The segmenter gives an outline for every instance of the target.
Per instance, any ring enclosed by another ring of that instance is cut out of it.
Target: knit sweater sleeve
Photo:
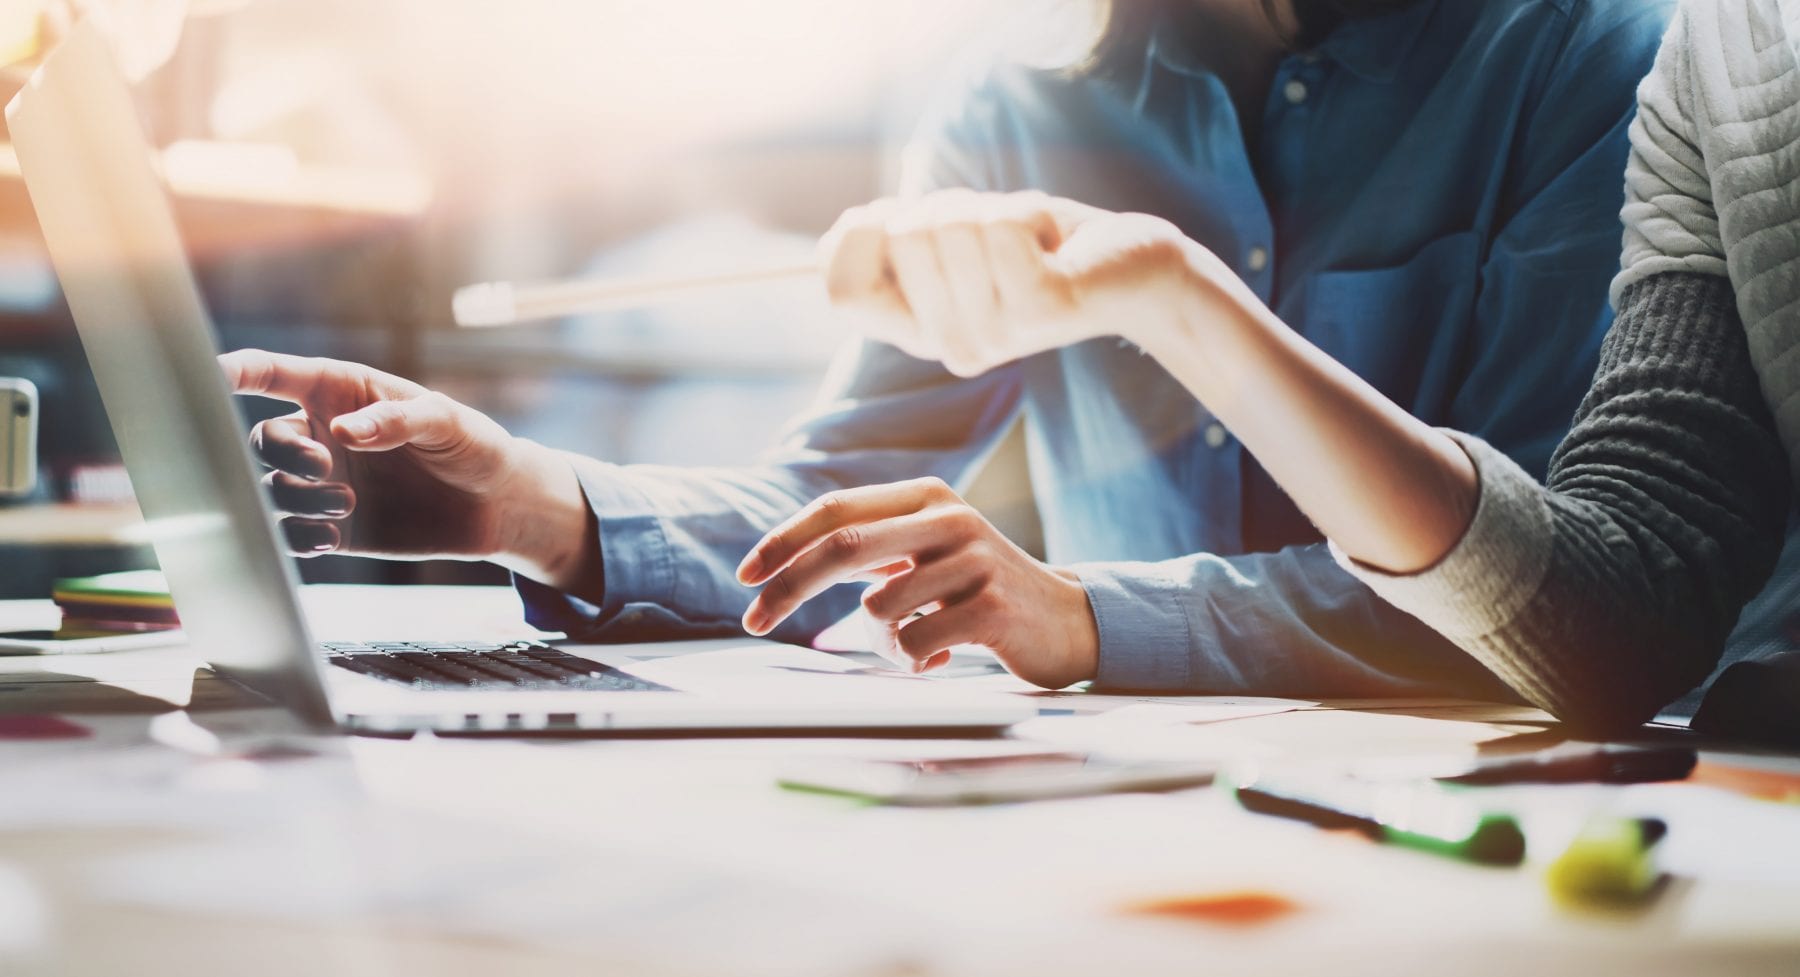
[[[1421,573],[1391,576],[1340,556],[1340,561],[1385,599],[1424,621],[1488,666],[1525,697],[1575,726],[1606,732],[1637,724],[1702,680],[1712,668],[1741,608],[1769,576],[1782,538],[1789,488],[1784,456],[1756,379],[1728,280],[1716,275],[1666,271],[1626,286],[1591,389],[1553,459],[1547,487],[1540,486],[1502,454],[1475,438],[1454,434],[1476,464],[1482,486],[1476,514],[1463,539],[1439,564]]]

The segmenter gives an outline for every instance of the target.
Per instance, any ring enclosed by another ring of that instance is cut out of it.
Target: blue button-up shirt
[[[1250,146],[1226,88],[1167,24],[1156,32],[1136,77],[1102,79],[1022,67],[997,70],[926,126],[908,155],[909,188],[1039,189],[1102,207],[1164,216],[1225,260],[1283,320],[1423,420],[1476,433],[1540,475],[1590,380],[1607,323],[1606,287],[1618,264],[1623,171],[1636,82],[1649,70],[1667,15],[1666,3],[1636,0],[1425,0],[1396,14],[1343,24],[1314,51],[1281,60]],[[1158,363],[1119,341],[1099,340],[1029,358],[969,380],[868,341],[851,345],[831,373],[817,409],[797,421],[763,465],[746,471],[616,467],[583,482],[600,524],[605,600],[598,607],[520,583],[539,626],[625,639],[733,630],[752,593],[734,582],[734,566],[762,533],[802,504],[832,489],[934,474],[960,484],[1022,413],[1049,561],[1077,567],[1099,625],[1101,684],[1126,688],[1350,696],[1420,693],[1504,696],[1498,678],[1337,568],[1315,530],[1239,444]],[[854,608],[857,588],[844,586],[814,601],[776,634],[800,642]]]

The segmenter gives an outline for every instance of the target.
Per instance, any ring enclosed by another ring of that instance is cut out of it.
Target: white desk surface
[[[90,730],[88,737],[31,741],[0,734],[0,975],[564,974],[909,975],[1097,974],[1800,973],[1800,805],[1753,800],[1695,785],[1518,789],[1505,797],[1523,814],[1533,852],[1522,869],[1484,869],[1242,812],[1213,790],[945,810],[894,810],[776,789],[772,773],[785,758],[831,753],[986,750],[994,743],[751,738],[474,740],[269,737],[281,717],[215,679],[194,679],[197,660],[176,649],[106,656],[0,660],[0,720],[53,712]],[[1556,840],[1592,810],[1662,814],[1672,825],[1664,857],[1676,876],[1649,909],[1631,915],[1570,913],[1547,899],[1540,871]],[[1183,729],[1179,735],[1228,734],[1303,752],[1321,745],[1380,755],[1531,730],[1528,711],[1449,708],[1400,711],[1311,710]],[[486,589],[309,587],[308,605],[321,636],[518,633],[518,610],[508,591]],[[1298,908],[1257,926],[1148,917],[1128,910],[1150,899],[1272,893]],[[44,603],[0,604],[0,625],[44,615]],[[1706,761],[1800,770],[1792,761],[1707,754]]]

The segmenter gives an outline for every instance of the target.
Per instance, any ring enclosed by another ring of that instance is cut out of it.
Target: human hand
[[[1072,572],[1044,565],[1013,544],[939,479],[924,479],[844,490],[823,496],[765,536],[738,567],[739,581],[764,588],[745,613],[744,626],[751,634],[766,634],[809,599],[838,583],[873,576],[881,580],[862,594],[862,607],[886,632],[879,653],[907,671],[924,672],[948,662],[951,646],[971,643],[989,648],[1013,674],[1046,688],[1058,688],[1094,677],[1099,635],[1084,588]]]
[[[562,555],[545,549],[542,528],[556,508],[545,502],[547,494],[570,492],[574,471],[541,446],[512,436],[489,417],[442,394],[360,364],[242,349],[219,357],[233,391],[276,398],[300,405],[297,412],[257,424],[250,435],[254,453],[272,470],[265,479],[289,547],[302,557],[331,552],[408,559],[439,557],[492,559],[551,582]],[[576,484],[573,500],[585,508]]]
[[[1196,304],[1220,300],[1217,274],[1231,274],[1218,259],[1165,220],[1145,214],[1115,213],[1039,193],[983,194],[948,189],[913,200],[884,200],[846,212],[820,242],[829,295],[867,337],[890,344],[915,357],[939,361],[958,376],[973,376],[1026,355],[1112,334],[1133,340],[1170,331],[1177,318],[1194,313]]]

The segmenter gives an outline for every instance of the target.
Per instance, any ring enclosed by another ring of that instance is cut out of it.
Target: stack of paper
[[[149,631],[170,630],[180,626],[163,574],[155,569],[56,580],[52,596],[64,616],[58,636],[62,638],[77,638]]]

